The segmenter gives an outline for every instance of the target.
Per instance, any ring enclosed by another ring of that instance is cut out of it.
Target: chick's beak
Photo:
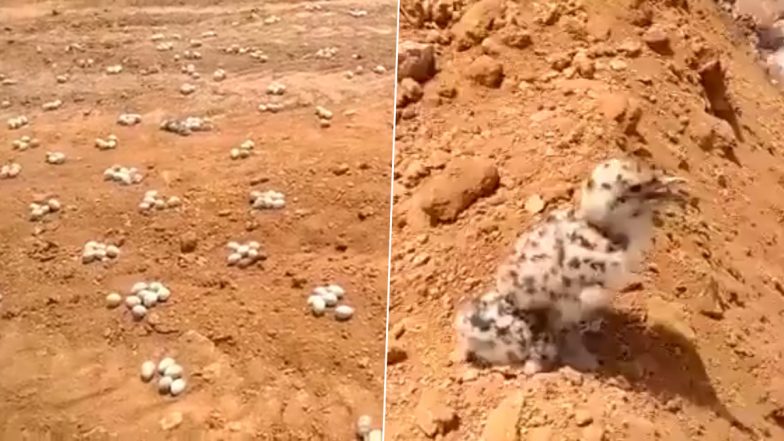
[[[655,181],[645,192],[645,196],[649,199],[679,199],[683,197],[682,194],[675,192],[676,186],[688,182],[685,178],[674,176],[664,176]]]

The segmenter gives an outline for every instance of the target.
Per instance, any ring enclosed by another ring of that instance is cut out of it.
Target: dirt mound
[[[780,164],[783,102],[758,61],[757,49],[743,37],[744,29],[715,2],[707,0],[676,1],[630,0],[571,1],[438,0],[430,2],[403,2],[401,40],[421,53],[434,52],[437,74],[431,79],[416,78],[423,94],[416,100],[398,98],[395,209],[393,239],[390,341],[395,355],[388,371],[387,440],[510,440],[743,440],[784,438],[784,391],[780,377],[784,305],[780,225],[784,217],[784,165]],[[686,208],[664,211],[647,270],[615,300],[617,309],[586,342],[600,356],[601,368],[595,372],[578,372],[568,367],[527,378],[516,368],[477,369],[454,359],[453,308],[491,285],[495,269],[519,233],[553,208],[571,203],[579,182],[600,159],[630,154],[689,178],[691,201]],[[444,193],[477,185],[469,173],[461,183],[449,172],[452,161],[476,161],[496,168],[500,184],[461,208],[449,223],[430,223],[417,200],[440,184]]]
[[[389,194],[395,19],[395,6],[387,2],[276,3],[242,2],[117,2],[71,1],[47,9],[46,2],[20,2],[0,9],[3,30],[0,96],[0,161],[21,164],[19,176],[0,180],[0,332],[0,439],[136,440],[185,439],[352,440],[358,415],[369,414],[380,427],[383,391]],[[126,295],[134,282],[159,279],[172,292],[167,302],[151,308],[143,320],[135,322],[124,305],[108,310],[105,299],[112,290]],[[142,362],[172,355],[184,367],[187,389],[177,398],[162,396],[138,378]],[[310,290],[327,283],[339,283],[355,313],[349,322],[311,315],[306,303]],[[258,241],[266,259],[227,266],[229,241]],[[82,248],[90,240],[119,245],[120,255],[111,261],[82,264]],[[279,191],[285,198],[285,209],[252,210],[249,195],[253,191]],[[63,207],[35,222],[28,220],[30,202],[54,195]],[[180,204],[157,204],[141,212],[139,208],[148,189],[166,199],[176,196]],[[44,161],[46,150],[65,153],[66,162],[55,166]],[[29,123],[15,130],[4,127],[6,119],[26,115]],[[326,124],[314,115],[316,105],[328,108],[333,116]],[[127,168],[112,172],[119,182],[104,180],[104,170],[116,164]],[[163,120],[176,120],[176,134],[160,129]],[[143,176],[141,183],[122,186],[125,176]],[[60,99],[60,108],[44,111],[42,104]],[[213,127],[202,126],[197,118],[209,118]],[[40,144],[13,141],[26,136]]]

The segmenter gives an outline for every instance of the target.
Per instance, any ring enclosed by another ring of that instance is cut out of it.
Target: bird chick
[[[538,339],[548,341],[547,351],[560,340],[562,331],[575,329],[578,324],[594,318],[598,312],[609,307],[615,291],[623,287],[642,261],[642,257],[652,240],[654,210],[663,203],[677,198],[672,185],[683,181],[631,160],[611,159],[598,165],[582,186],[580,201],[576,208],[554,211],[517,240],[512,254],[497,270],[496,289],[490,298],[486,297],[458,315],[458,329],[462,344],[469,345],[465,351],[494,364],[522,362],[538,355],[530,349]],[[498,330],[514,328],[513,337],[500,338]],[[563,340],[574,346],[576,339],[572,336]],[[498,326],[499,319],[506,328]],[[584,352],[580,347],[572,351]]]
[[[541,311],[526,311],[516,309],[513,304],[514,299],[510,296],[500,296],[496,291],[491,291],[460,307],[455,323],[458,339],[458,352],[468,361],[481,365],[504,364],[522,364],[524,372],[531,374],[550,368],[555,362],[558,353],[554,337],[546,323],[546,314]]]

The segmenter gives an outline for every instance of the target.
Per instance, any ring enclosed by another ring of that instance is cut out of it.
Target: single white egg
[[[242,255],[238,253],[234,252],[236,253],[232,253],[228,256],[227,261],[230,266],[236,264],[242,259]]]
[[[141,378],[144,382],[149,382],[154,377],[155,373],[155,369],[156,367],[154,362],[150,361],[145,361],[141,366],[140,374]]]
[[[127,296],[125,299],[125,303],[128,308],[131,309],[137,305],[141,305],[142,301],[138,296],[132,295],[131,296]]]
[[[340,286],[336,284],[331,284],[326,287],[326,289],[330,292],[334,293],[339,299],[342,298],[345,294],[345,290]]]
[[[172,383],[173,383],[173,379],[170,377],[164,377],[166,376],[159,378],[158,385],[158,390],[160,394],[166,394],[170,392]]]
[[[147,313],[147,309],[145,306],[141,305],[135,305],[131,310],[134,319],[139,320],[143,319],[146,315]]]
[[[121,295],[117,293],[111,293],[106,296],[106,304],[108,308],[115,308],[119,306],[122,302],[123,300]]]
[[[308,304],[310,305],[312,312],[315,316],[319,316],[323,315],[326,309],[326,304],[323,298],[319,296],[310,296],[308,299]]]
[[[331,307],[335,306],[338,302],[338,298],[337,297],[334,293],[330,292],[329,292],[321,296],[321,297],[324,301],[327,307]]]
[[[140,291],[148,289],[148,284],[145,282],[137,282],[132,286],[131,291],[133,294],[140,292]]]
[[[177,396],[181,394],[186,388],[186,381],[181,378],[180,378],[173,380],[170,386],[170,392],[172,396]],[[165,377],[168,378],[170,377]]]
[[[363,415],[358,418],[357,425],[357,433],[359,437],[363,438],[370,433],[371,429],[372,421],[371,417],[368,415]]]
[[[166,368],[163,375],[166,376],[170,377],[174,379],[179,378],[182,376],[183,372],[183,367],[175,363],[171,365]]]
[[[353,316],[354,312],[354,308],[347,305],[340,305],[335,308],[335,318],[340,321],[344,321],[349,320]]]

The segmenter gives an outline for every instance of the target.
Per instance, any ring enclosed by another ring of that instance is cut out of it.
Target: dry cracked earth
[[[784,204],[783,126],[784,100],[767,75],[760,51],[746,38],[749,28],[730,5],[704,0],[625,0],[445,1],[403,2],[401,12],[392,267],[388,366],[386,440],[481,440],[488,441],[731,440],[784,439],[784,382],[781,375],[784,302],[782,235]],[[600,332],[585,337],[602,364],[595,372],[580,372],[568,366],[529,378],[513,367],[478,369],[454,357],[453,319],[456,305],[483,292],[517,235],[553,208],[573,203],[578,183],[599,160],[628,154],[667,168],[689,180],[690,203],[661,212],[654,249],[645,272],[618,297]]]
[[[4,2],[0,6],[0,81],[0,163],[21,165],[19,175],[0,180],[0,357],[0,440],[136,440],[140,439],[261,440],[352,440],[358,415],[368,414],[379,427],[382,415],[392,111],[396,20],[396,6],[389,2],[357,0],[324,2],[96,1]],[[171,297],[136,322],[124,305],[107,309],[106,296],[112,290],[126,294],[135,282],[159,280],[171,290]],[[172,355],[184,368],[188,387],[180,396],[167,398],[139,379],[141,362]],[[356,309],[346,322],[311,315],[305,301],[315,285],[338,283],[346,290],[344,301]],[[259,241],[266,259],[246,268],[227,266],[227,241]],[[208,118],[214,127],[185,136],[160,129],[162,119],[191,117]],[[91,240],[120,246],[120,256],[107,262],[81,263],[82,247]],[[248,200],[250,191],[276,190],[286,195],[285,209],[252,210]],[[137,207],[148,189],[181,199],[179,207],[142,213]],[[104,170],[114,164],[137,168],[145,179],[127,187],[104,179]],[[30,203],[55,197],[63,207],[32,222]],[[256,143],[248,158],[232,160],[229,151],[248,139]],[[112,149],[96,149],[95,140],[114,133],[119,143]],[[139,114],[142,121],[129,127],[117,124],[119,114]],[[65,153],[64,164],[46,163],[46,152]],[[40,145],[23,150],[13,143],[26,136]],[[329,109],[331,119],[317,117],[316,105]],[[267,93],[272,83],[285,85],[284,92]]]

